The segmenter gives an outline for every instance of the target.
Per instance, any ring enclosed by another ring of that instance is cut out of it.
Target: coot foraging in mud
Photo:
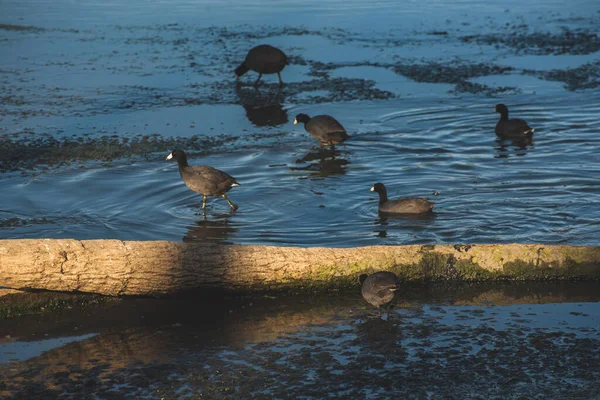
[[[379,193],[379,198],[378,209],[381,214],[423,214],[431,212],[436,203],[431,202],[426,198],[404,198],[392,200],[388,200],[386,188],[383,183],[377,183],[369,190]]]
[[[272,74],[277,73],[278,75],[280,86],[284,86],[280,73],[283,70],[287,63],[287,56],[279,49],[269,45],[260,45],[251,49],[248,53],[244,61],[235,71],[236,79],[238,79],[249,70],[256,71],[259,75],[253,86],[257,86],[263,74]]]
[[[400,282],[398,278],[393,272],[381,271],[368,275],[364,274],[360,275],[359,280],[362,286],[361,291],[363,298],[372,305],[378,308],[380,317],[382,314],[382,310],[388,307],[394,298],[395,292],[400,289]]]
[[[187,156],[183,150],[174,150],[167,156],[166,160],[175,159],[178,163],[179,171],[182,178],[186,185],[192,190],[203,195],[202,209],[205,211],[207,196],[222,196],[228,203],[233,211],[239,208],[229,200],[225,193],[235,186],[240,186],[236,179],[224,172],[209,166],[202,165],[194,166],[189,166],[187,160]]]
[[[531,137],[535,129],[528,126],[527,122],[522,119],[508,119],[509,112],[507,107],[503,104],[497,104],[493,111],[501,114],[500,119],[496,126],[495,131],[497,136],[507,138],[526,138]]]
[[[328,115],[318,115],[311,118],[307,115],[302,113],[295,116],[294,125],[300,123],[304,123],[305,130],[314,138],[320,142],[322,146],[339,144],[350,138],[345,129],[336,119]]]

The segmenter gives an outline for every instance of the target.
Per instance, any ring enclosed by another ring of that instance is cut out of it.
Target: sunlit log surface
[[[407,280],[457,280],[598,279],[600,275],[600,247],[507,244],[376,246],[349,248],[312,248],[145,241],[46,239],[25,239],[21,240],[0,240],[0,287],[16,289],[35,289],[89,292],[110,295],[163,295],[190,289],[206,287],[237,290],[323,289],[355,285],[359,273],[380,270],[390,270]]]

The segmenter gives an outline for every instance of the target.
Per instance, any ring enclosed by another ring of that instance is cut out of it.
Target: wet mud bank
[[[425,392],[454,397],[484,390],[494,398],[510,397],[514,391],[522,394],[568,395],[581,399],[598,388],[595,361],[598,357],[597,318],[593,302],[598,300],[598,282],[518,282],[508,283],[410,284],[396,296],[391,318],[381,321],[356,290],[325,295],[276,295],[216,296],[200,292],[162,299],[126,298],[56,310],[38,315],[22,315],[2,319],[0,326],[0,394],[6,398],[63,397],[69,398],[138,396],[153,398],[191,398],[288,397],[290,393],[318,398],[329,392],[339,397],[360,397],[390,387],[408,397]],[[574,377],[564,383],[565,374]]]
[[[24,291],[5,289],[0,289],[0,319],[10,318],[25,315],[52,313],[61,310],[80,310],[117,301],[117,298],[90,294],[37,291]]]
[[[147,241],[32,239],[0,241],[0,286],[8,288],[87,292],[113,296],[124,295],[159,296],[198,288],[223,289],[237,291],[278,291],[283,290],[318,291],[355,286],[358,275],[379,270],[391,270],[407,281],[474,281],[582,279],[600,279],[600,248],[593,246],[523,245],[438,245],[372,246],[352,248],[315,248],[187,243],[160,241]]]
[[[0,317],[4,328],[12,330],[12,339],[26,338],[30,340],[40,339],[36,323],[30,324],[18,319],[25,316],[33,321],[44,320],[45,337],[56,337],[67,336],[76,324],[81,334],[94,332],[102,327],[125,328],[137,324],[127,317],[136,314],[146,314],[146,323],[159,325],[177,322],[180,318],[191,319],[198,311],[196,305],[218,301],[213,308],[200,311],[213,317],[236,308],[250,308],[259,313],[262,306],[269,308],[282,301],[285,306],[303,307],[305,297],[310,299],[309,304],[319,303],[328,304],[360,304],[360,285],[357,279],[353,285],[315,292],[298,289],[258,292],[203,288],[183,291],[169,296],[152,297],[144,296],[107,296],[77,292],[72,293],[38,290],[32,291],[0,289]],[[535,303],[592,302],[600,299],[599,282],[595,280],[580,280],[467,282],[466,281],[404,281],[402,289],[396,293],[394,304],[398,307],[409,307],[413,303],[448,304],[465,306],[510,305]]]
[[[108,166],[118,164],[125,164],[143,161],[164,161],[165,154],[176,148],[183,148],[193,155],[203,155],[228,151],[238,146],[249,138],[236,135],[193,135],[189,137],[164,137],[158,134],[146,135],[138,134],[129,138],[116,135],[95,137],[85,137],[57,138],[51,134],[34,134],[30,132],[21,132],[15,135],[0,137],[0,150],[5,154],[0,159],[0,173],[19,171],[24,174],[34,174],[62,167],[74,166],[83,168],[97,166]],[[266,146],[286,136],[286,134],[274,134],[269,136],[263,145]],[[254,140],[265,139],[264,135],[254,135]],[[261,148],[258,144],[255,148]]]

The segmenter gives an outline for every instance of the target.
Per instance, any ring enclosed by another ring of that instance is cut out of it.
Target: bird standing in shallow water
[[[279,49],[269,45],[260,45],[251,49],[248,53],[244,61],[235,71],[236,79],[238,79],[249,70],[259,73],[258,79],[254,82],[254,86],[257,86],[263,74],[272,74],[277,73],[279,80],[280,86],[284,86],[280,72],[283,70],[287,63],[287,56]]]
[[[322,147],[323,146],[331,145],[332,150],[335,144],[339,144],[350,138],[345,129],[336,119],[328,115],[318,115],[311,118],[306,114],[301,113],[295,116],[294,125],[300,123],[304,123],[305,130],[314,138],[320,142]]]
[[[494,109],[494,112],[500,113],[501,117],[496,126],[495,131],[496,135],[500,137],[516,139],[521,138],[528,138],[532,136],[535,130],[534,128],[529,127],[526,121],[522,119],[509,119],[509,112],[507,107],[503,104],[497,104]]]
[[[239,208],[231,202],[225,193],[235,186],[240,186],[236,179],[224,172],[209,166],[202,165],[194,166],[189,166],[187,160],[187,154],[182,150],[174,150],[167,156],[166,160],[175,159],[178,163],[179,171],[182,178],[186,185],[192,190],[203,196],[202,208],[205,212],[207,196],[221,196],[226,200],[233,211]]]
[[[405,198],[392,200],[388,200],[386,186],[382,183],[376,183],[370,190],[378,193],[379,195],[378,211],[382,214],[423,214],[431,212],[436,203],[431,202],[426,198]]]
[[[381,271],[368,275],[364,274],[360,275],[359,280],[362,286],[361,289],[361,294],[366,301],[372,305],[378,308],[380,318],[382,314],[382,310],[388,307],[394,299],[395,291],[400,290],[400,282],[398,278],[393,272]]]

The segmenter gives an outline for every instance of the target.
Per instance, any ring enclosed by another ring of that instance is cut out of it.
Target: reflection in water
[[[201,242],[205,241],[214,242],[222,242],[227,240],[231,234],[237,233],[238,229],[234,227],[229,226],[229,220],[232,214],[228,213],[226,214],[218,214],[214,216],[214,219],[209,220],[205,215],[203,219],[199,220],[193,225],[187,227],[188,231],[183,238],[183,242]]]
[[[249,121],[256,126],[275,126],[288,123],[288,117],[287,112],[282,105],[284,101],[283,93],[279,90],[270,91],[270,90],[261,91],[257,88],[252,88],[236,85],[236,92],[242,105],[246,111],[246,115]]]
[[[402,230],[408,230],[414,232],[420,232],[429,227],[431,221],[436,218],[436,212],[429,212],[431,213],[417,214],[379,214],[379,218],[374,221],[376,227],[374,231],[376,235],[381,238],[386,238],[388,234],[388,227],[391,227],[389,219],[394,220],[405,220],[404,224],[399,222],[395,225],[401,225]]]
[[[397,316],[395,321],[387,320],[380,318],[371,318],[362,323],[358,324],[355,329],[357,336],[356,343],[377,353],[385,354],[392,350],[398,351],[401,347],[400,343],[402,338],[401,329],[398,323]]]
[[[387,225],[389,219],[396,220],[419,221],[428,221],[432,220],[436,218],[436,213],[432,211],[428,213],[414,214],[392,214],[384,213],[380,214],[380,218],[375,221],[376,224]],[[417,225],[421,226],[424,224],[419,224]]]
[[[243,105],[246,111],[246,116],[250,122],[257,126],[274,126],[286,124],[288,120],[287,112],[281,104],[266,104],[268,105],[256,106]]]
[[[309,163],[305,166],[301,167],[292,167],[291,170],[302,170],[311,171],[315,175],[321,177],[326,177],[332,175],[338,175],[345,174],[346,170],[346,166],[350,163],[347,159],[341,158],[342,152],[336,149],[332,149],[329,147],[320,147],[315,149],[314,149],[301,158],[296,160],[296,164]]]
[[[506,139],[496,138],[496,144],[495,149],[497,153],[494,157],[497,158],[507,158],[510,156],[511,150],[513,151],[515,156],[525,156],[530,148],[532,151],[534,143],[531,137],[527,138],[517,139]]]

